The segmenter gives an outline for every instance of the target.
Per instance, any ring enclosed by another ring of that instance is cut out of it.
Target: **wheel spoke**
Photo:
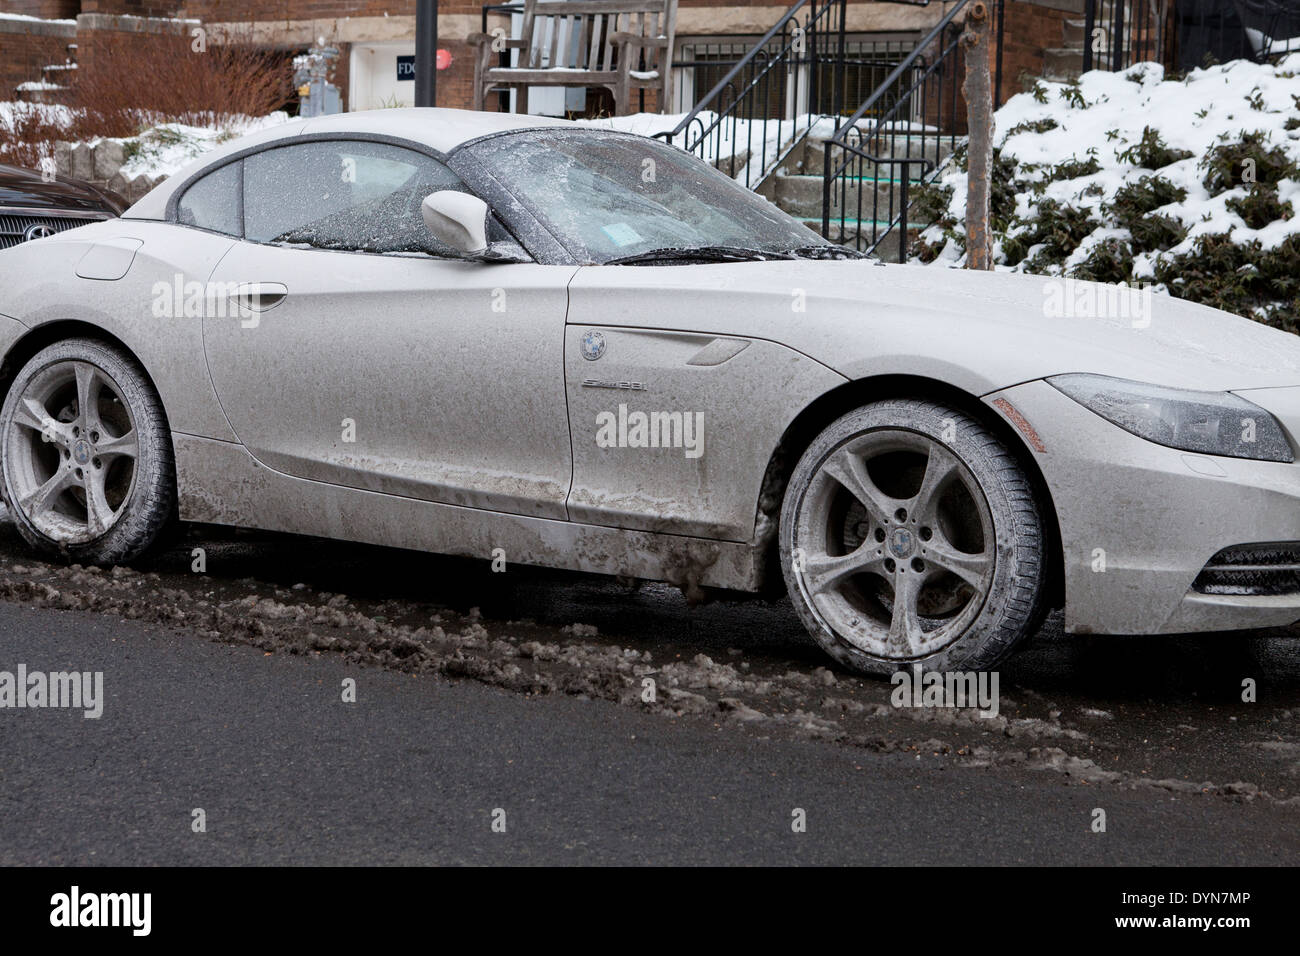
[[[39,401],[31,398],[24,398],[16,404],[12,419],[14,423],[40,433],[43,441],[66,447],[72,441],[69,426],[53,418]]]
[[[52,476],[33,492],[21,500],[21,506],[28,518],[33,520],[48,510],[61,493],[73,485],[73,476],[71,470],[60,466]]]
[[[103,436],[95,446],[96,455],[102,458],[115,457],[128,457],[133,459],[138,456],[138,447],[135,430],[133,429],[120,437]]]
[[[870,516],[878,521],[884,521],[900,504],[879,490],[871,479],[862,458],[853,454],[847,448],[841,450],[825,462],[823,470],[833,478],[863,504]]]
[[[982,594],[985,589],[985,580],[992,563],[991,557],[987,552],[973,553],[960,552],[936,532],[935,537],[926,544],[924,555],[926,562],[955,574]]]
[[[888,638],[890,644],[902,653],[913,655],[920,653],[924,635],[920,622],[917,604],[923,580],[923,574],[899,570],[893,577],[894,594],[890,627]]]
[[[102,384],[98,370],[94,366],[84,362],[78,362],[75,366],[76,384],[78,407],[78,416],[84,433],[99,429],[100,425],[98,402]]]
[[[935,517],[940,491],[952,476],[960,478],[961,467],[956,457],[943,446],[935,442],[931,442],[925,471],[919,490],[912,500],[909,512],[922,522],[931,523]]]
[[[99,470],[92,470],[86,474],[85,486],[88,530],[95,537],[102,535],[111,527],[116,515],[106,499],[103,472]]]
[[[854,573],[873,571],[885,575],[883,559],[875,553],[875,547],[868,541],[849,554],[840,556],[820,555],[806,557],[802,573],[803,579],[810,593],[817,595],[832,589],[846,577]]]

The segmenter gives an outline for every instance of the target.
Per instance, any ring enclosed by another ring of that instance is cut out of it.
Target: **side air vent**
[[[1300,542],[1282,542],[1278,543],[1242,545],[1223,549],[1210,560],[1193,583],[1193,590],[1207,594],[1240,595],[1283,595],[1300,593]]]

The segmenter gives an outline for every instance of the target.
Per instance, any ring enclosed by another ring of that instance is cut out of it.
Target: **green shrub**
[[[1249,189],[1244,197],[1234,197],[1226,202],[1227,209],[1239,215],[1249,228],[1257,230],[1263,228],[1273,221],[1291,219],[1294,213],[1290,202],[1283,202],[1279,199],[1277,186],[1269,184],[1256,184]]]
[[[1133,250],[1128,242],[1114,237],[1110,237],[1097,242],[1084,260],[1071,270],[1073,276],[1077,278],[1108,283],[1128,282],[1132,277]]]
[[[1157,170],[1176,162],[1192,157],[1194,154],[1187,150],[1173,149],[1165,144],[1157,131],[1148,125],[1144,130],[1139,142],[1115,153],[1119,161],[1143,168]]]
[[[1132,252],[1141,252],[1168,248],[1181,242],[1186,234],[1186,228],[1175,218],[1162,214],[1153,214],[1155,209],[1186,199],[1186,190],[1159,176],[1147,175],[1120,188],[1104,210],[1116,223],[1130,232]]]
[[[1259,131],[1242,134],[1240,140],[1218,144],[1212,148],[1200,165],[1205,170],[1203,183],[1211,195],[1218,195],[1237,186],[1258,183],[1273,185],[1286,178],[1296,178],[1300,172],[1281,146],[1267,146],[1267,134]]]

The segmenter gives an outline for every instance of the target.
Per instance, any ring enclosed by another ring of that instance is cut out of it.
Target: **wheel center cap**
[[[77,463],[83,465],[87,464],[92,459],[90,444],[85,439],[79,439],[73,446],[73,456]]]
[[[914,537],[911,531],[905,528],[896,528],[891,533],[888,540],[890,551],[898,558],[905,558],[912,552],[914,545]]]

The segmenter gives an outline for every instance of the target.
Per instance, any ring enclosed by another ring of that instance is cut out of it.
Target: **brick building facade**
[[[139,43],[146,50],[149,36],[162,30],[192,28],[162,21],[181,19],[197,22],[217,33],[227,28],[288,53],[301,52],[320,38],[341,49],[334,80],[342,91],[345,108],[367,108],[413,100],[413,82],[397,80],[397,57],[414,53],[415,0],[131,0],[0,0],[0,99],[12,99],[17,85],[44,79],[43,68],[75,57],[83,73],[95,69],[95,52],[105,44]],[[688,82],[680,83],[669,111],[689,110],[692,97],[721,73],[704,61],[714,58],[723,64],[741,54],[789,8],[786,2],[742,0],[723,6],[712,0],[679,0],[675,62],[695,64],[681,70]],[[1020,90],[1022,75],[1042,75],[1049,51],[1058,56],[1068,33],[1067,20],[1081,18],[1084,0],[1007,0],[1003,68],[1003,98]],[[874,0],[849,1],[846,26],[852,42],[882,59],[881,71],[906,52],[952,5],[941,0],[926,6]],[[467,36],[482,29],[482,3],[444,0],[439,5],[439,46],[451,53],[452,63],[438,78],[438,105],[469,108],[472,98],[473,59]],[[535,111],[557,113],[565,107],[563,97],[529,101]],[[644,107],[658,109],[653,94]],[[861,81],[868,84],[876,74],[867,74]]]

